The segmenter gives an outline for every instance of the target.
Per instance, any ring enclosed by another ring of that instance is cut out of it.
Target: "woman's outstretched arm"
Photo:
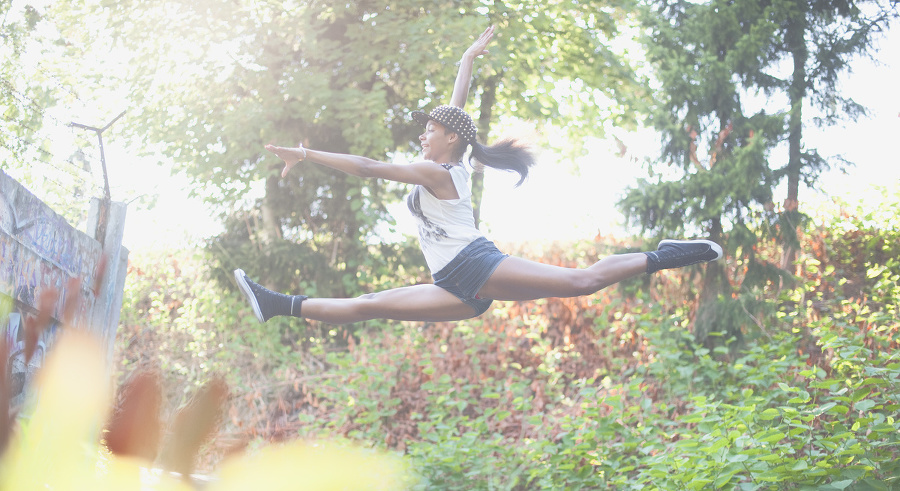
[[[301,147],[283,147],[272,145],[265,145],[266,149],[274,153],[285,162],[285,166],[282,172],[282,178],[286,177],[289,171],[302,160],[312,160],[317,163],[354,176],[363,177],[373,177],[371,169],[377,166],[383,166],[387,164],[369,158],[347,154],[337,154],[326,152],[319,152]]]
[[[360,156],[319,151],[298,147],[281,147],[273,145],[266,145],[266,149],[275,154],[284,161],[285,166],[282,172],[282,177],[286,176],[290,170],[300,162],[304,160],[340,171],[350,175],[365,178],[380,178],[403,183],[425,185],[437,196],[442,199],[455,199],[457,193],[446,169],[431,162],[425,161],[404,165],[399,165],[383,162]]]
[[[450,106],[455,106],[464,109],[472,76],[474,62],[475,58],[488,53],[486,48],[492,37],[494,32],[494,26],[490,26],[479,37],[466,51],[462,57],[450,102]]]

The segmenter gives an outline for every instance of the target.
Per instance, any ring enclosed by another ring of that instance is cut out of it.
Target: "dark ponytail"
[[[472,158],[487,166],[498,169],[517,172],[521,178],[516,184],[516,188],[523,183],[528,175],[529,168],[535,164],[535,157],[528,147],[515,140],[507,139],[490,146],[486,146],[476,141],[472,145],[472,149],[469,160],[471,165]]]

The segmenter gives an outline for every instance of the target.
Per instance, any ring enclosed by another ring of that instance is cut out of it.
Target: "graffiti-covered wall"
[[[114,339],[124,279],[124,268],[119,267],[122,260],[127,261],[127,250],[121,247],[121,233],[114,244],[100,242],[73,227],[21,185],[0,170],[0,329],[4,329],[9,351],[7,366],[14,399],[21,394],[33,373],[43,362],[43,357],[60,329],[79,328],[92,330],[111,344]],[[50,326],[43,330],[31,359],[25,364],[25,327],[29,318],[39,314],[41,293],[52,289],[59,293],[57,302],[49,308]],[[78,299],[74,312],[69,312],[71,326],[60,325],[65,301],[74,297]],[[104,273],[113,278],[96,278],[98,262],[110,248],[114,252]],[[120,221],[124,223],[124,205],[120,205],[121,214]],[[105,285],[96,291],[93,285]]]

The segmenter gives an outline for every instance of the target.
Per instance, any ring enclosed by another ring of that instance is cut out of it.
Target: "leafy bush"
[[[347,438],[360,444],[402,452],[417,476],[414,489],[900,489],[900,421],[900,360],[898,356],[900,289],[896,229],[848,216],[810,230],[798,259],[800,275],[793,288],[766,281],[732,299],[733,315],[742,318],[739,338],[716,333],[720,342],[698,346],[690,329],[697,302],[697,268],[638,278],[587,298],[498,303],[481,318],[459,323],[365,323],[349,336],[334,327],[292,320],[257,325],[236,295],[216,289],[204,280],[202,261],[178,263],[182,272],[156,262],[153,275],[135,275],[122,328],[131,334],[121,343],[124,368],[151,354],[184,382],[199,383],[206,373],[224,372],[236,389],[222,434],[209,451],[210,469],[229,443],[251,440]],[[606,245],[582,243],[511,252],[560,265],[585,266],[599,256],[626,249],[629,244],[614,242]],[[760,244],[759,256],[775,257],[774,245]],[[732,263],[730,276],[745,274],[740,263]],[[154,295],[162,281],[169,289]]]

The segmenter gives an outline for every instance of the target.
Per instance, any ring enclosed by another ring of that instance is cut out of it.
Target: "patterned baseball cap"
[[[462,137],[464,141],[470,144],[475,143],[476,139],[476,128],[472,118],[459,107],[447,105],[442,105],[435,108],[428,114],[421,111],[415,111],[411,113],[414,120],[424,127],[429,120],[433,120],[448,128]]]

